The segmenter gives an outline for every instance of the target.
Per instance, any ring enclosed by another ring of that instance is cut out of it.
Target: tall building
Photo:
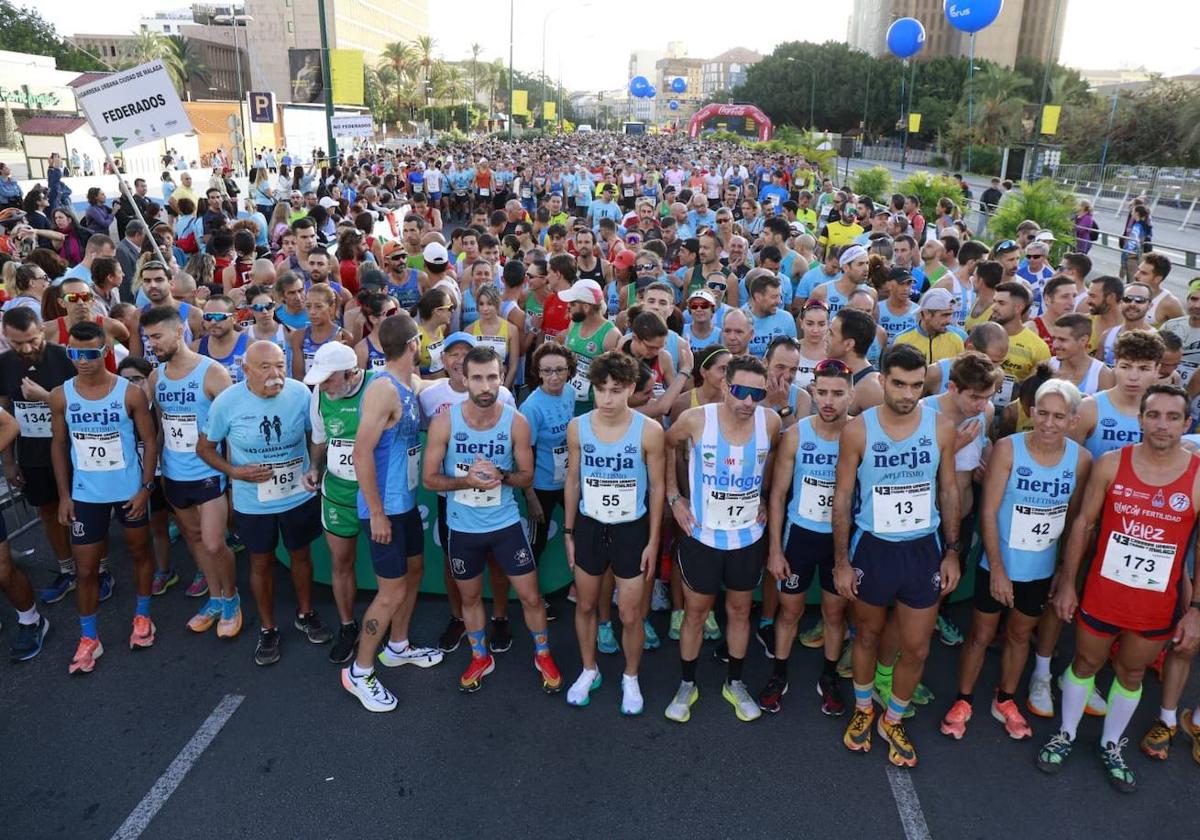
[[[291,76],[288,50],[320,49],[320,28],[316,0],[245,0],[246,13],[255,19],[245,29],[250,48],[254,89],[273,91],[278,101],[288,101],[291,97]],[[362,50],[367,66],[376,65],[387,43],[409,41],[429,34],[429,0],[328,0],[325,5],[328,42],[331,49]]]
[[[701,95],[706,98],[720,91],[730,90],[744,83],[748,67],[762,60],[762,54],[739,46],[705,61],[702,66],[701,81]]]
[[[997,20],[976,35],[975,56],[1010,68],[1021,58],[1057,61],[1060,55],[1068,0],[1006,0]],[[850,46],[878,57],[886,53],[886,32],[893,20],[909,16],[922,22],[926,31],[926,43],[916,59],[921,60],[942,56],[966,56],[969,51],[969,36],[952,27],[943,14],[943,0],[855,0],[848,36]]]
[[[657,90],[657,95],[652,101],[654,105],[654,118],[657,122],[680,121],[688,119],[703,103],[702,78],[703,59],[687,57],[676,53],[660,60],[656,63],[655,76],[651,79]],[[683,78],[687,84],[684,92],[678,93],[671,90],[671,83],[676,78]],[[679,104],[677,110],[670,110],[670,104],[673,100]]]

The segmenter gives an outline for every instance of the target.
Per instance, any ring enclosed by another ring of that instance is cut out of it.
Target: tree
[[[183,96],[190,82],[194,80],[205,86],[209,85],[210,78],[207,66],[200,57],[198,48],[194,41],[181,35],[171,35],[167,37],[172,62],[167,67],[170,74],[172,65],[178,69],[179,77],[172,76],[172,80],[175,84],[177,91]],[[240,61],[240,55],[236,55],[234,59]]]
[[[59,36],[53,25],[44,20],[36,10],[16,5],[8,0],[0,0],[0,21],[4,22],[0,29],[0,50],[51,56],[55,58],[57,67],[62,70],[76,71],[99,70],[108,69],[102,61],[86,54]]]
[[[471,53],[471,95],[473,103],[477,99],[478,83],[479,78],[478,61],[480,55],[482,51],[482,46],[477,43],[472,43],[470,47]]]
[[[377,69],[380,80],[381,89],[392,91],[395,117],[399,121],[407,113],[407,109],[413,105],[411,94],[414,92],[413,83],[418,65],[418,56],[413,46],[406,42],[391,42],[384,47]]]
[[[419,62],[423,72],[425,106],[428,107],[431,90],[430,89],[432,74],[432,69],[435,62],[433,52],[436,42],[431,36],[419,36],[412,42],[419,58]]]

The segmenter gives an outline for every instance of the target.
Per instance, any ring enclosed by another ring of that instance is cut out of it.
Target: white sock
[[[73,557],[67,557],[67,558],[57,560],[60,571],[60,573],[73,575],[76,574],[76,563]]]
[[[1104,722],[1101,740],[1102,745],[1119,742],[1138,706],[1142,692],[1141,685],[1135,691],[1130,691],[1121,686],[1118,679],[1114,679],[1108,698],[1108,707]]]
[[[1062,685],[1062,729],[1073,741],[1076,736],[1077,727],[1083,715],[1087,700],[1094,686],[1094,677],[1086,680],[1082,680],[1074,675],[1073,667],[1069,666],[1063,676]]]
[[[355,678],[361,679],[366,677],[373,673],[373,668],[370,667],[365,670],[360,670],[356,662],[352,662],[350,668],[350,675]]]
[[[1177,709],[1171,709],[1169,710],[1164,707],[1160,707],[1160,713],[1159,717],[1162,722],[1171,727],[1177,726]]]
[[[1049,678],[1051,675],[1050,664],[1051,666],[1051,657],[1045,657],[1035,654],[1035,666],[1033,676],[1036,677]]]
[[[40,623],[40,615],[36,603],[28,610],[24,611],[18,610],[19,623],[25,625],[36,625]]]
[[[405,640],[389,641],[386,646],[395,653],[402,653],[409,647],[409,643],[407,639],[403,639]]]

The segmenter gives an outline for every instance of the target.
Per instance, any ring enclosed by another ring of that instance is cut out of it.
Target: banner
[[[271,124],[275,122],[275,114],[273,94],[269,92],[250,91],[247,95],[249,107],[250,119],[251,123],[264,123]]]
[[[320,53],[320,49],[288,49],[289,70],[291,82],[290,101],[294,103],[324,103],[324,86]]]
[[[334,104],[359,105],[364,104],[364,60],[362,51],[350,49],[331,49],[328,53]]]
[[[1056,135],[1059,123],[1062,109],[1060,105],[1044,105],[1042,114],[1041,133],[1045,135]]]
[[[529,114],[528,107],[528,92],[524,90],[512,90],[512,105],[511,103],[512,116],[526,116]]]
[[[908,117],[908,129],[910,133],[919,133],[921,122],[921,114],[916,112],[911,112]]]
[[[556,103],[553,101],[548,101],[543,103],[543,121],[550,121],[555,119],[556,111]]]
[[[332,117],[331,124],[333,134],[337,137],[371,137],[374,133],[373,119],[370,114],[364,115],[339,115]]]
[[[192,127],[168,72],[161,61],[154,61],[117,73],[109,74],[77,90],[75,94],[80,107],[102,147],[111,154],[163,138],[192,131]]]

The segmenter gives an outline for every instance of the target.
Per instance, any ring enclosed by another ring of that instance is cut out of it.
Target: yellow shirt
[[[932,364],[942,359],[952,359],[962,353],[964,349],[963,340],[956,333],[947,332],[931,337],[924,333],[918,328],[914,328],[899,335],[893,342],[893,346],[900,344],[908,344],[920,351],[925,357],[928,364]]]
[[[1018,384],[1032,374],[1039,363],[1049,360],[1051,354],[1047,345],[1036,332],[1024,326],[1020,332],[1009,338],[1009,350],[1001,365],[1004,376],[1004,380],[1001,390],[1001,404],[1006,404],[1016,399],[1016,393]]]
[[[796,212],[796,219],[806,226],[809,231],[815,230],[817,223],[817,215],[814,209],[810,209],[798,208]]]
[[[840,222],[835,222],[828,225],[825,230],[827,235],[821,236],[818,241],[822,247],[839,247],[851,243],[865,231],[858,223],[847,225]]]
[[[965,328],[968,332],[978,325],[991,320],[991,316],[993,309],[993,304],[989,304],[978,316],[968,314],[965,324]]]
[[[502,366],[507,363],[508,349],[508,342],[510,322],[502,318],[500,322],[500,327],[497,334],[484,334],[482,328],[482,320],[477,320],[468,328],[468,332],[475,337],[480,345],[491,347],[499,355]]]

